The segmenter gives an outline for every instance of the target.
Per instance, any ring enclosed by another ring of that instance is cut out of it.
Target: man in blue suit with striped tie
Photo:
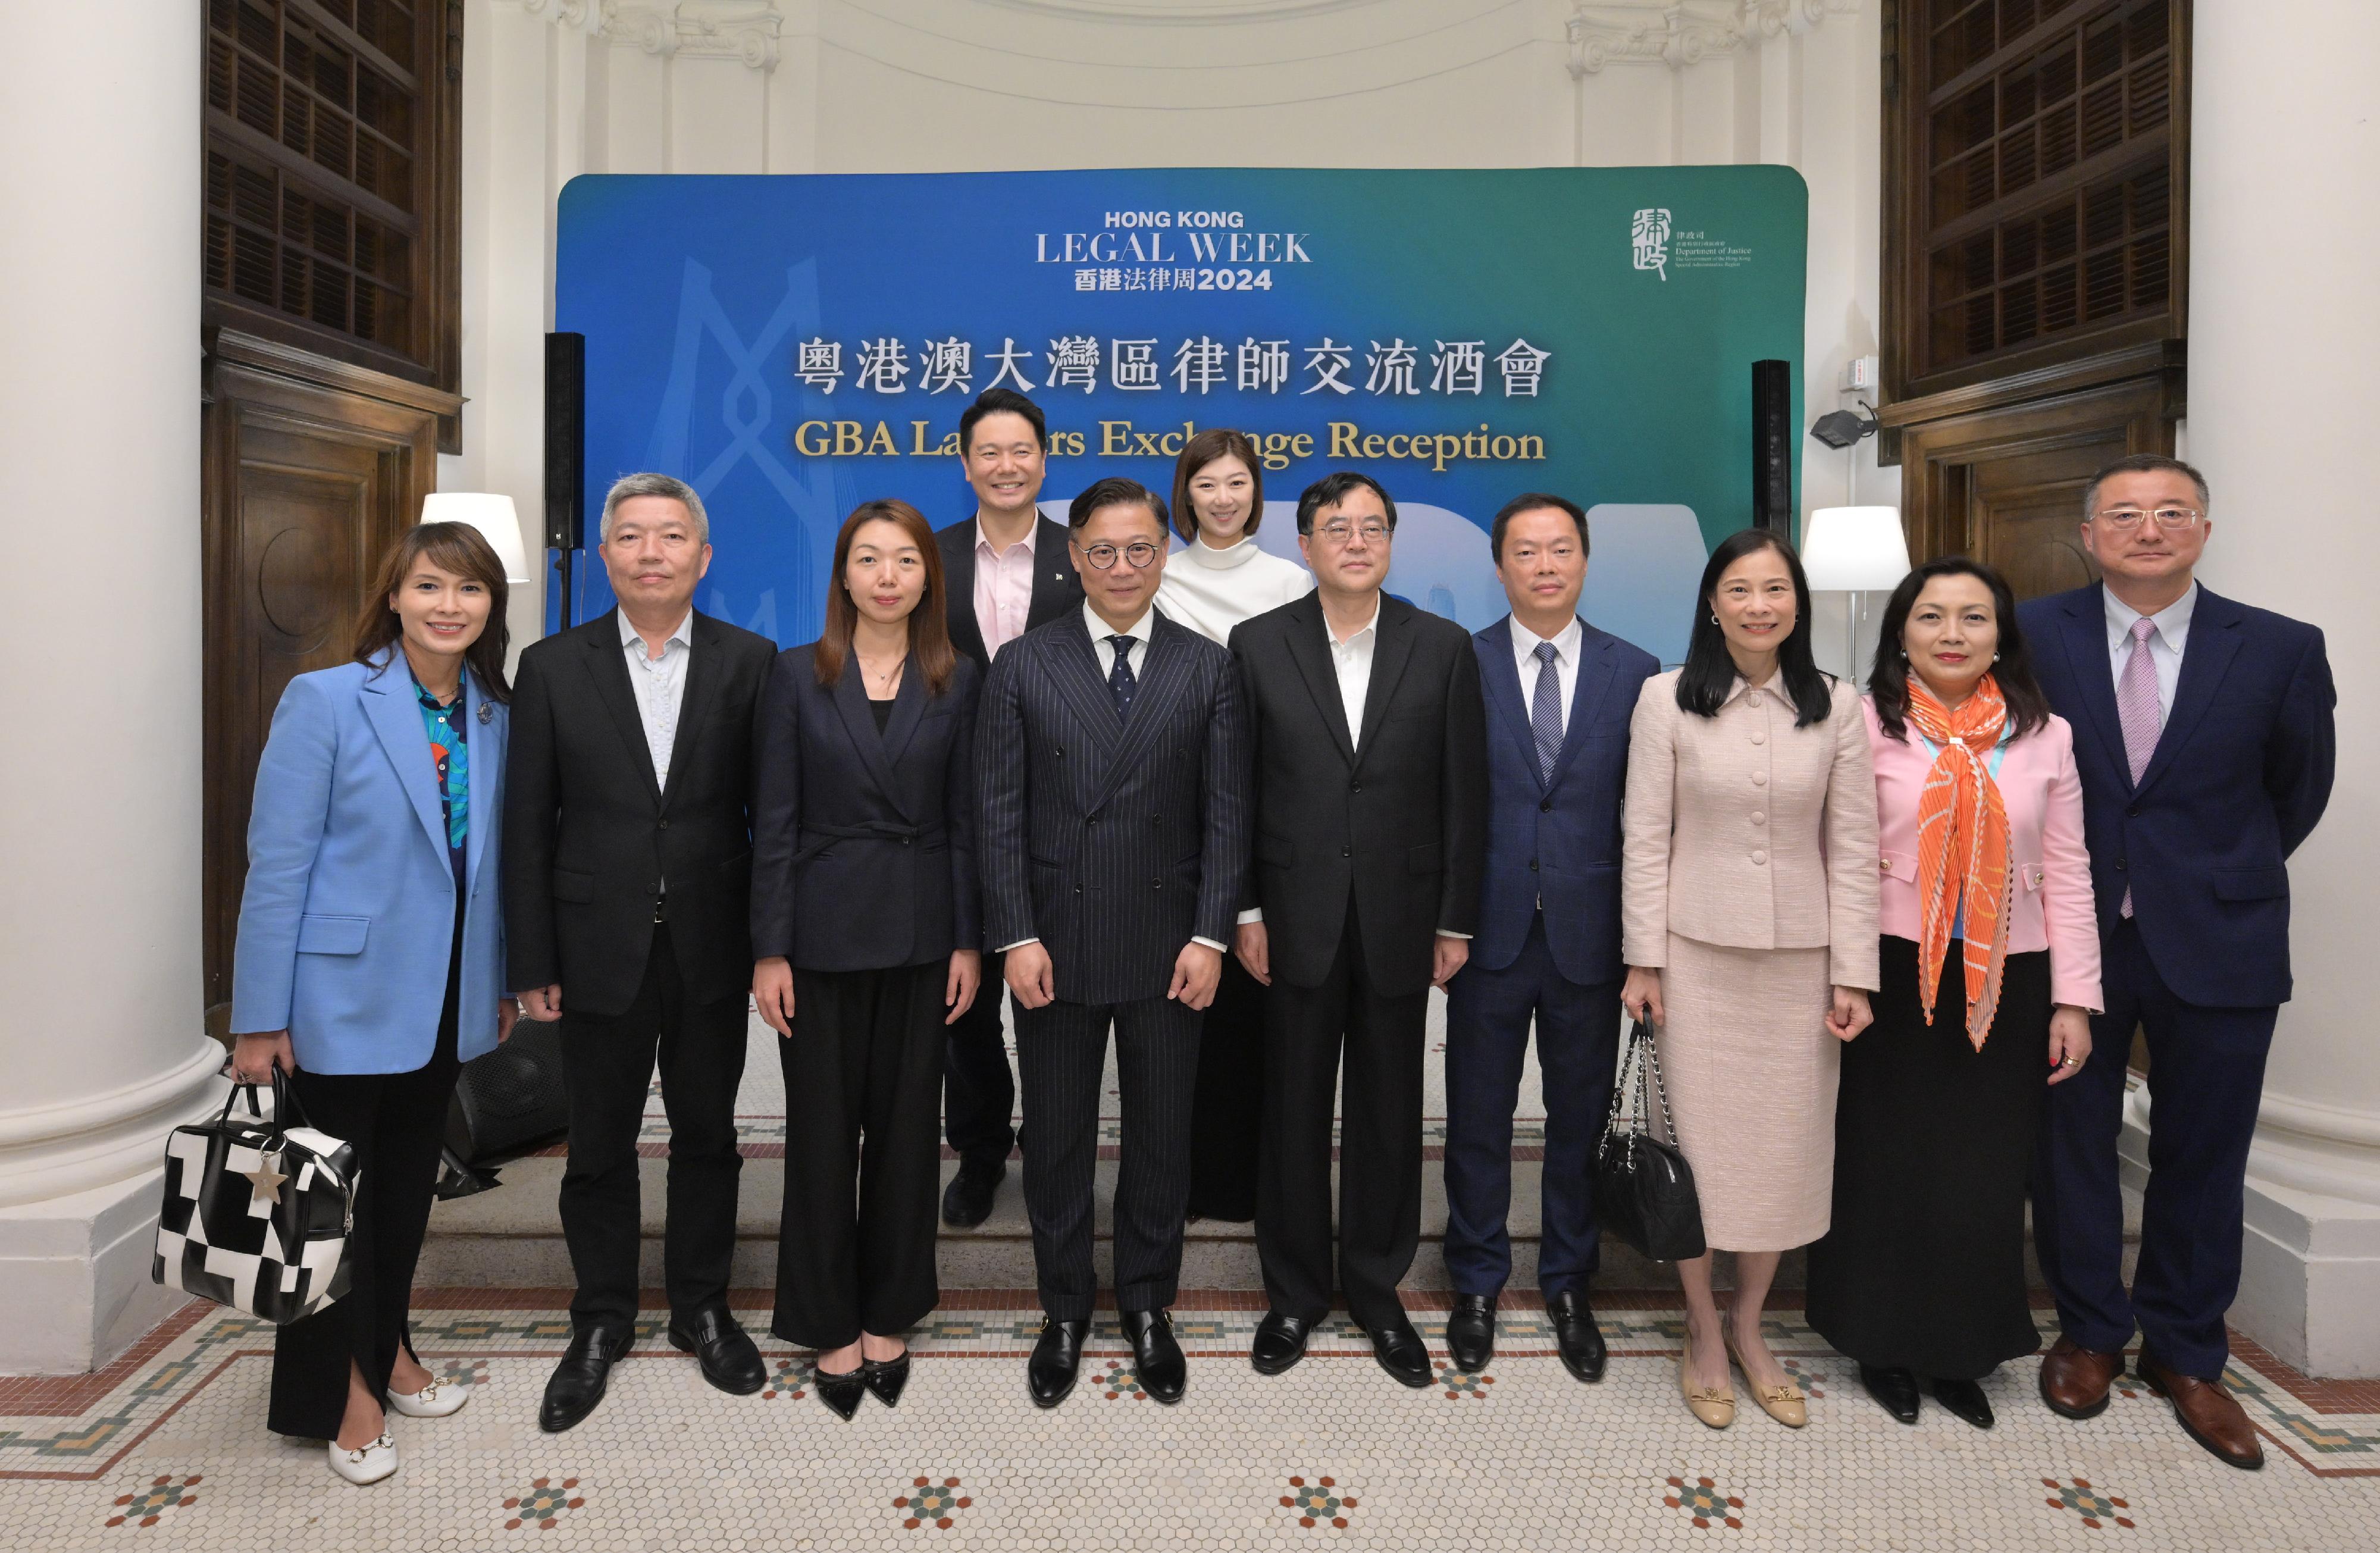
[[[1578,505],[1560,496],[1529,492],[1507,504],[1491,524],[1490,549],[1512,612],[1474,637],[1486,704],[1489,794],[1486,878],[1476,934],[1465,967],[1450,982],[1445,1065],[1448,1124],[1444,1173],[1450,1213],[1443,1251],[1456,1297],[1446,1332],[1455,1366],[1476,1374],[1491,1362],[1498,1297],[1512,1268],[1507,1218],[1511,1195],[1512,1119],[1533,1022],[1547,1109],[1538,1280],[1564,1365],[1583,1382],[1601,1378],[1607,1353],[1585,1295],[1599,1251],[1590,1188],[1590,1157],[1613,1086],[1624,969],[1620,952],[1621,818],[1631,720],[1643,682],[1660,669],[1656,658],[1577,617],[1589,549],[1587,518]]]

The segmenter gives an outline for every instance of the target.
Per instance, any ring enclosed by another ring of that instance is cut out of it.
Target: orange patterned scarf
[[[1994,676],[1986,674],[1956,713],[1948,710],[1913,673],[1909,678],[1908,722],[1940,749],[1920,793],[1917,881],[1921,906],[1919,998],[1929,1025],[1953,924],[1963,904],[1963,964],[1969,1038],[1979,1051],[1991,1027],[2000,992],[2005,953],[2004,927],[2012,907],[2012,871],[2009,865],[2009,829],[2003,800],[1986,761],[2002,736],[2008,710]]]

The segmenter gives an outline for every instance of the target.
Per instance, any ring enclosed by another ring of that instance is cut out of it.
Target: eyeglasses
[[[1335,546],[1346,544],[1353,536],[1360,535],[1367,545],[1380,543],[1387,540],[1390,530],[1384,522],[1374,520],[1354,525],[1343,519],[1338,519],[1320,526],[1313,531]]]
[[[2119,530],[2138,528],[2143,519],[2152,517],[2160,528],[2168,530],[2184,529],[2193,525],[2204,516],[2199,510],[2175,507],[2162,507],[2150,512],[2139,509],[2120,508],[2103,510],[2095,515],[2096,518]]]
[[[1156,562],[1159,554],[1158,545],[1148,541],[1134,541],[1120,549],[1112,544],[1101,542],[1085,548],[1076,542],[1075,547],[1093,570],[1107,571],[1113,567],[1120,554],[1135,569],[1146,569]]]

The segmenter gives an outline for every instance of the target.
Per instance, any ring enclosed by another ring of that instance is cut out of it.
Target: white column
[[[200,448],[200,110],[202,14],[186,6],[99,27],[79,6],[19,6],[0,67],[0,144],[74,150],[0,158],[0,424],[9,428],[7,501],[22,562],[39,568],[10,591],[11,637],[42,667],[21,689],[29,725],[0,807],[0,1013],[9,1072],[0,1127],[0,1372],[71,1373],[105,1362],[177,1304],[148,1278],[164,1132],[206,1108],[223,1050],[203,1035],[200,1001],[201,698]]]
[[[2233,1323],[2293,1364],[2325,1376],[2380,1376],[2380,1041],[2374,1040],[2370,926],[2380,864],[2380,687],[2369,667],[2373,374],[2380,357],[2380,294],[2372,285],[2372,255],[2380,249],[2380,85],[2367,67],[2380,53],[2380,8],[2350,0],[2305,0],[2306,26],[2280,26],[2265,6],[2204,4],[2194,8],[2189,450],[2212,484],[2214,528],[2202,575],[2216,590],[2323,626],[2338,682],[2338,774],[2326,819],[2292,859],[2294,1000],[2281,1012],[2250,1171],[2245,1276]]]

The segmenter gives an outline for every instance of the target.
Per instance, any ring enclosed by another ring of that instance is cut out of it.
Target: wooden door
[[[423,496],[434,487],[437,419],[452,396],[227,333],[219,336],[208,360],[204,439],[205,996],[211,1025],[221,1025],[231,993],[231,963],[247,864],[246,839],[255,772],[280,695],[295,675],[346,661],[358,609],[382,553],[418,516]]]

